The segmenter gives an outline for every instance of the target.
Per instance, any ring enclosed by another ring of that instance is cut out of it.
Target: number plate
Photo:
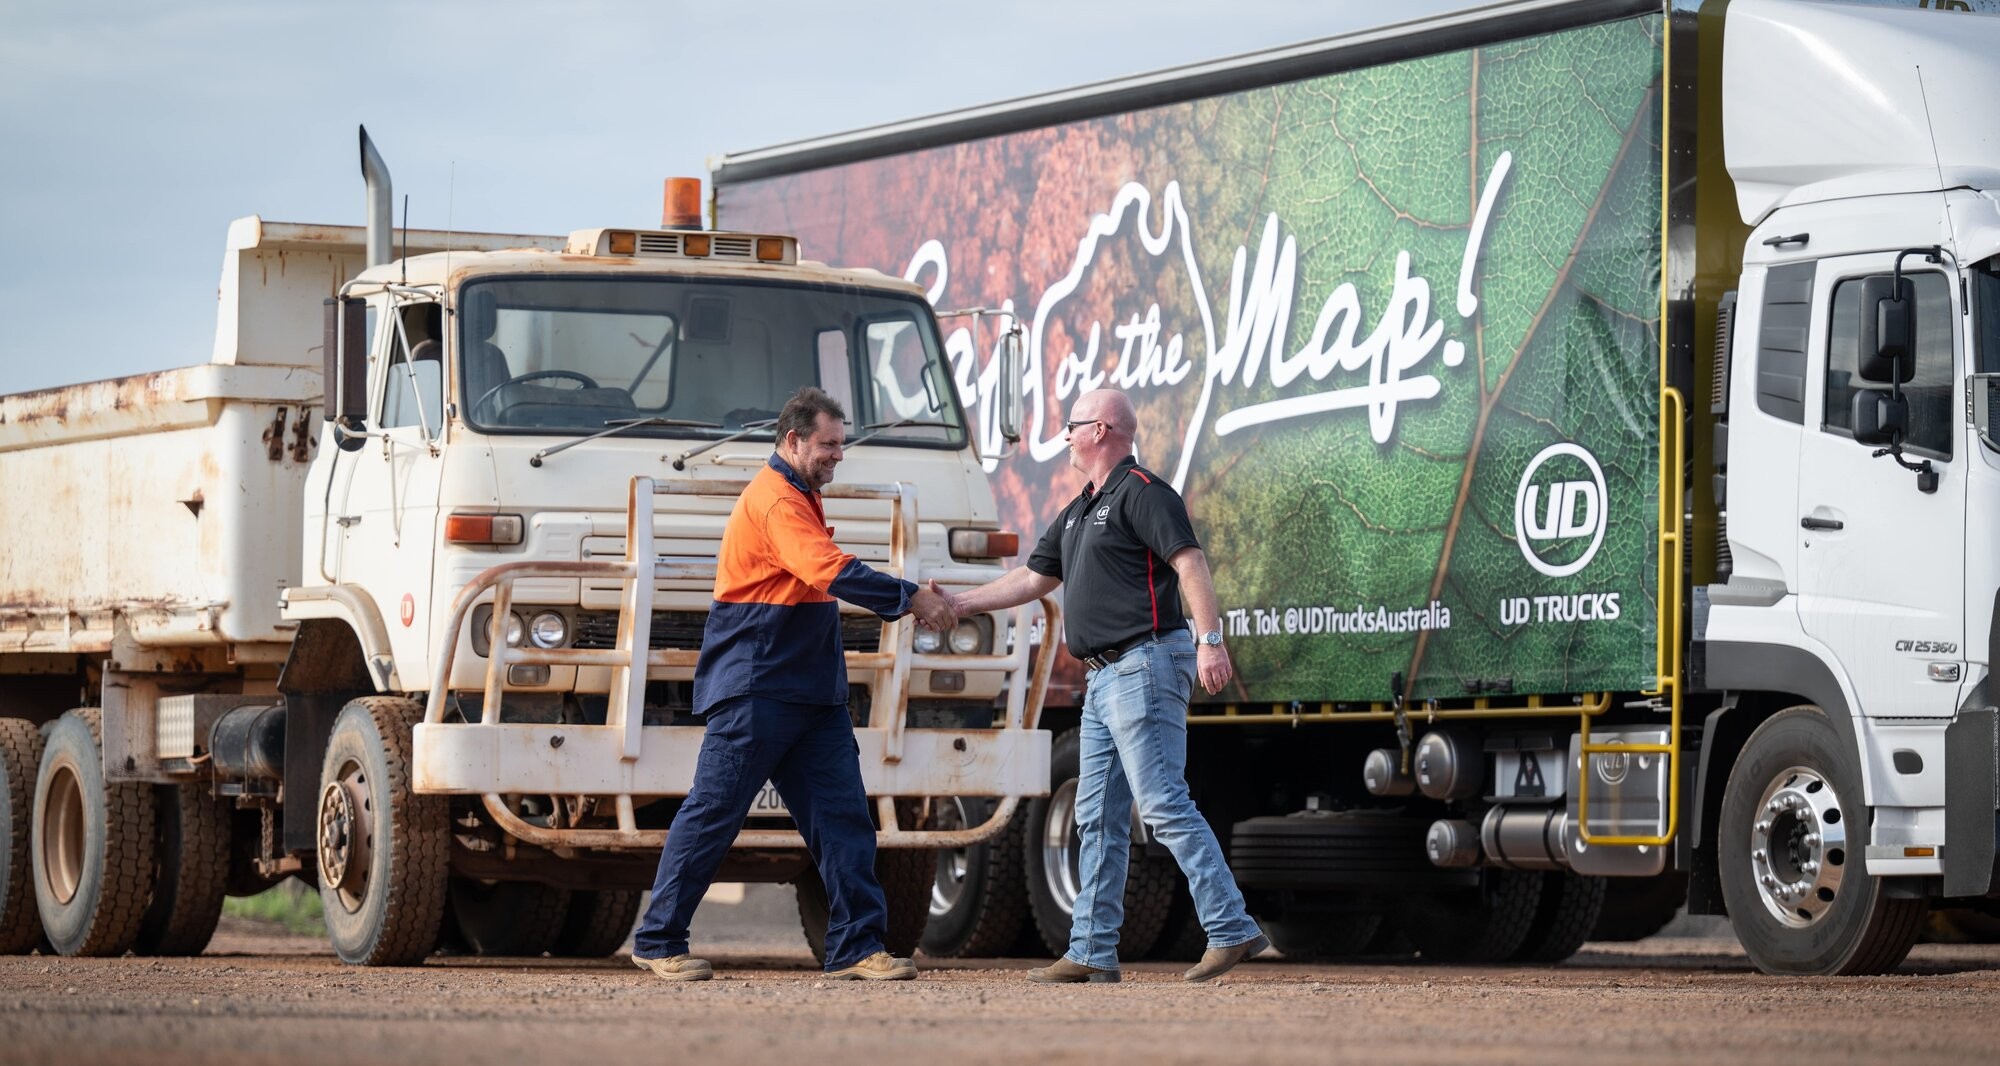
[[[749,816],[789,816],[789,812],[774,785],[766,781],[754,798],[749,812]]]

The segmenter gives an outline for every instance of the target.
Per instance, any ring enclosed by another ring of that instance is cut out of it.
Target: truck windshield
[[[2000,373],[2000,255],[1977,264],[1971,272],[1974,287],[1973,302],[1977,371],[1984,373]]]
[[[614,422],[656,418],[672,424],[634,425],[629,434],[716,437],[774,417],[799,386],[818,385],[841,402],[849,417],[849,437],[858,437],[865,426],[902,422],[874,437],[873,443],[954,448],[963,446],[965,423],[929,309],[918,298],[844,287],[655,276],[616,279],[537,276],[482,279],[467,283],[459,301],[458,336],[464,417],[480,430],[555,435],[594,434]]]

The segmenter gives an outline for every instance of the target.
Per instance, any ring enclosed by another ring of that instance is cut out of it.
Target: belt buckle
[[[1089,672],[1094,672],[1103,668],[1108,665],[1108,661],[1101,656],[1088,656],[1081,660]]]

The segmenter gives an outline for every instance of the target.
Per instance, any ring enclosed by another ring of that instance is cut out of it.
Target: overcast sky
[[[362,224],[364,199],[356,152],[356,125],[369,127],[416,228],[555,233],[596,225],[657,225],[663,176],[706,173],[712,156],[1321,37],[1464,6],[1468,0],[1024,2],[673,2],[442,0],[334,5],[283,0],[100,0],[83,4],[0,0],[0,227],[9,246],[0,264],[0,394],[186,365],[209,359],[224,238],[230,219],[255,214],[272,221]]]

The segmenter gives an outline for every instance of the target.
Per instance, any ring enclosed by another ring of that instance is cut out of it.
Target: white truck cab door
[[[1892,273],[1893,253],[1822,259],[1816,279],[1799,465],[1797,602],[1803,630],[1831,650],[1854,687],[1860,713],[1870,716],[1947,717],[1955,712],[1964,662],[1965,461],[1955,452],[1963,443],[1955,281],[1938,268],[1910,257],[1903,273],[1915,286],[1917,324],[1914,380],[1903,386],[1911,417],[1905,457],[1913,463],[1928,461],[1938,476],[1935,492],[1920,492],[1917,475],[1852,438],[1853,400],[1857,390],[1876,388],[1856,376],[1862,319],[1861,279]]]
[[[427,640],[443,458],[443,349],[436,336],[436,304],[406,304],[375,316],[379,324],[371,345],[369,424],[372,437],[349,461],[353,473],[345,481],[345,498],[333,511],[342,534],[338,581],[362,587],[374,601],[387,628],[400,677],[421,679],[428,656]],[[338,479],[331,489],[338,493],[343,487]]]

